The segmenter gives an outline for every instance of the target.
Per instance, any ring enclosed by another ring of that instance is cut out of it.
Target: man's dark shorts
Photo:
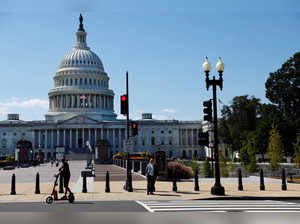
[[[63,177],[64,183],[64,187],[68,187],[70,178],[70,176],[65,176]]]

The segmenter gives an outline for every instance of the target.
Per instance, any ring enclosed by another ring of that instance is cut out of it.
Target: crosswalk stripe
[[[189,211],[220,211],[218,212],[226,211],[230,212],[231,211],[242,211],[240,212],[248,211],[257,212],[255,211],[278,212],[284,211],[287,212],[292,212],[296,211],[300,212],[300,204],[292,202],[276,201],[267,200],[253,201],[237,201],[239,200],[231,201],[182,201],[176,200],[178,201],[135,201],[138,203],[150,212],[156,212]]]

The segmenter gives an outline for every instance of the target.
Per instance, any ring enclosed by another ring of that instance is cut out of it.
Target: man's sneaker
[[[67,200],[67,196],[65,194],[64,196],[59,199],[61,200]]]

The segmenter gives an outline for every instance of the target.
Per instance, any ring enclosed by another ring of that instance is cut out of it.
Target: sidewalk
[[[148,200],[169,200],[192,199],[200,199],[216,197],[210,194],[210,190],[214,183],[214,182],[199,182],[200,192],[194,192],[194,182],[177,182],[178,192],[172,192],[172,182],[164,182],[158,181],[156,184],[156,191],[154,195],[146,195],[146,181],[133,181],[133,188],[134,192],[128,192],[123,190],[124,181],[115,181],[110,183],[110,189],[111,193],[105,193],[105,182],[93,182],[93,188],[94,192],[82,193],[75,193],[75,201],[86,200]],[[269,182],[265,183],[265,191],[259,191],[259,182],[247,182],[243,183],[244,191],[238,191],[238,182],[225,182],[227,181],[221,183],[225,188],[226,196],[243,197],[251,196],[264,197],[300,197],[300,185],[288,183],[287,186],[288,191],[281,191],[281,182]],[[42,202],[44,199],[51,191],[53,184],[52,182],[50,183],[41,183],[40,188],[41,194],[34,194],[35,186],[34,184],[24,183],[17,183],[16,188],[16,195],[10,195],[10,184],[0,184],[0,202],[12,202],[33,201]],[[71,189],[74,189],[76,183],[72,182],[70,185]]]

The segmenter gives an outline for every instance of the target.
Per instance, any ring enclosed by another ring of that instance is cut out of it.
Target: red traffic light
[[[126,101],[127,100],[127,96],[126,95],[122,95],[121,97],[121,101]]]
[[[132,125],[133,128],[136,128],[136,124],[134,122]]]

